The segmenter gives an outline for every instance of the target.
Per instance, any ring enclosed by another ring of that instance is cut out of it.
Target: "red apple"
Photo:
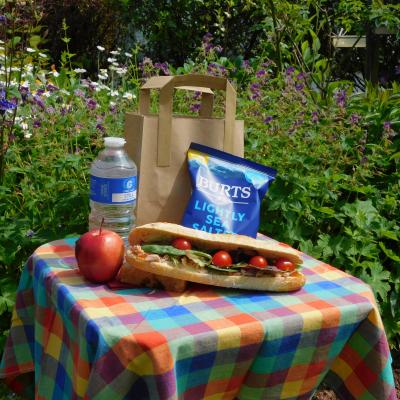
[[[75,254],[80,272],[90,281],[98,283],[107,282],[113,279],[116,275],[123,261],[124,253],[124,243],[121,237],[116,233],[112,231],[104,229],[95,229],[85,233],[77,240],[75,248]]]

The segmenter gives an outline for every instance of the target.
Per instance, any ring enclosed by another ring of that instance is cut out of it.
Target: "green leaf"
[[[175,248],[175,247],[168,245],[146,244],[148,245],[142,245],[141,247],[144,252],[151,254],[168,255],[181,256],[185,256],[186,254],[185,250],[180,250]]]
[[[335,215],[336,211],[334,209],[327,207],[318,207],[320,208],[315,208],[315,210],[325,214],[331,215]]]
[[[206,266],[211,263],[212,259],[211,255],[200,251],[194,250],[186,250],[186,256],[196,264],[202,267]]]
[[[400,262],[400,257],[393,252],[392,250],[387,248],[383,242],[379,242],[379,245],[387,257],[388,257],[393,260],[397,262]]]
[[[390,289],[390,285],[388,282],[390,275],[389,271],[384,271],[382,265],[378,262],[368,261],[361,264],[365,268],[362,272],[359,277],[365,282],[370,285],[375,294],[375,296],[379,295],[380,298],[385,301],[388,293]]]
[[[237,270],[232,268],[221,268],[216,266],[212,264],[210,264],[206,267],[214,271],[217,271],[222,273],[237,272]]]
[[[31,47],[36,49],[41,41],[41,37],[38,35],[32,35],[29,40],[30,45]]]
[[[396,232],[394,231],[393,231],[384,230],[379,233],[384,237],[394,240],[398,241],[398,236]]]

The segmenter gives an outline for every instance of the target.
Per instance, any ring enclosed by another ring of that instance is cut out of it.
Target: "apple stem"
[[[104,221],[104,216],[101,221],[100,227],[99,230],[99,235],[101,235],[102,231],[102,229]]]

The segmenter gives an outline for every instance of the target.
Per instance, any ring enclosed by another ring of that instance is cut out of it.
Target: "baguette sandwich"
[[[134,274],[138,270],[158,276],[167,277],[178,281],[187,281],[222,287],[264,291],[285,292],[297,290],[305,284],[305,277],[297,268],[302,262],[300,253],[287,245],[254,239],[246,236],[229,234],[214,234],[188,228],[179,225],[168,223],[153,223],[140,226],[132,230],[129,236],[129,246],[126,251],[126,262],[119,273],[121,281],[129,282],[129,276]]]

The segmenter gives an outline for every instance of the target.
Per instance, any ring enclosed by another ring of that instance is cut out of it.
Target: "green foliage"
[[[369,283],[374,291],[380,307],[391,344],[398,347],[400,330],[398,309],[399,303],[397,291],[400,279],[400,241],[399,232],[400,210],[398,153],[400,144],[398,133],[398,117],[400,110],[399,86],[394,84],[391,90],[369,87],[365,94],[359,94],[347,97],[347,92],[342,89],[335,91],[329,101],[315,103],[315,95],[307,89],[307,84],[299,85],[303,78],[295,71],[287,71],[283,83],[280,77],[268,80],[259,94],[258,102],[240,102],[244,118],[252,113],[260,116],[258,121],[253,118],[246,119],[247,135],[247,156],[259,162],[276,167],[279,172],[276,180],[269,190],[263,209],[262,230],[271,236],[299,247],[307,253],[345,270]],[[347,87],[349,83],[342,83],[342,87]]]

